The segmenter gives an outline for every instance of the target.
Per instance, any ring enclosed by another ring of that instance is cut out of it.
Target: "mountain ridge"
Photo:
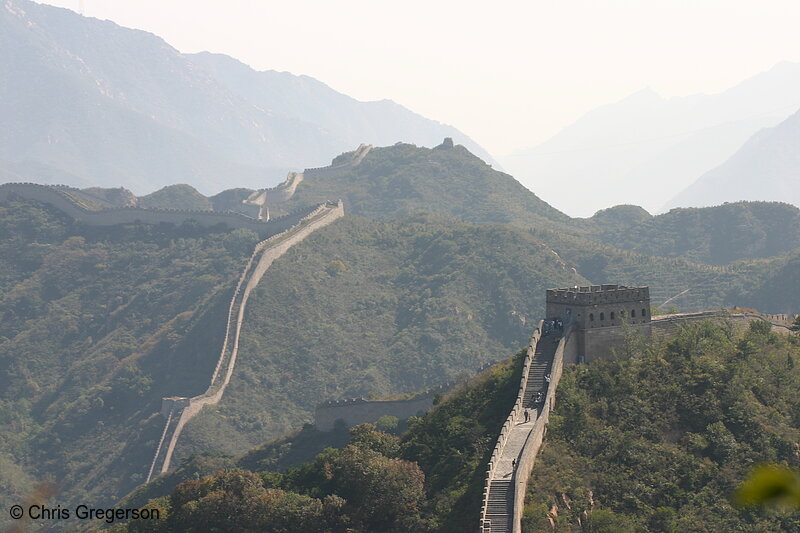
[[[726,161],[703,175],[670,200],[664,207],[668,208],[678,206],[699,207],[743,200],[778,201],[800,206],[800,141],[800,109],[780,123],[770,128],[765,128],[757,132],[738,150]]]
[[[271,88],[275,94],[287,96],[298,79],[314,91],[292,109],[290,104],[257,105],[198,65],[198,58],[182,54],[155,34],[119,26],[112,22],[83,17],[68,10],[22,0],[4,0],[0,15],[0,45],[6,51],[0,59],[0,68],[16,74],[0,87],[0,111],[7,120],[0,139],[0,175],[27,174],[36,169],[47,169],[51,179],[79,186],[125,186],[139,193],[177,182],[190,183],[207,195],[232,186],[259,188],[276,184],[291,168],[322,165],[334,155],[361,142],[369,142],[369,130],[382,131],[384,138],[422,143],[448,136],[457,136],[482,153],[486,152],[455,128],[424,118],[393,102],[361,103],[309,78],[286,75],[270,78],[271,86],[288,77],[283,86]],[[324,101],[347,102],[352,112],[337,110],[339,122],[351,122],[334,133],[310,115],[298,116],[297,110]]]
[[[593,109],[546,141],[536,146],[500,158],[504,166],[529,188],[535,190],[556,207],[574,216],[589,216],[598,209],[621,203],[639,204],[653,213],[661,208],[664,198],[670,198],[703,173],[722,163],[744,144],[759,129],[777,124],[800,106],[800,63],[780,62],[770,69],[749,78],[721,93],[692,95],[667,99],[646,88],[616,102]],[[582,190],[582,197],[573,205],[562,204],[546,187],[549,182],[564,183]]]

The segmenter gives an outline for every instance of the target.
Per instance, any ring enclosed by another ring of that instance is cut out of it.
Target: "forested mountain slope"
[[[43,204],[12,201],[0,207],[2,276],[0,280],[0,396],[7,423],[0,432],[0,452],[9,472],[7,498],[21,498],[35,480],[48,475],[59,481],[65,503],[82,499],[104,505],[121,497],[142,480],[163,423],[159,414],[161,396],[194,395],[206,387],[221,345],[228,297],[257,237],[243,230],[216,234],[189,224],[180,227],[135,225],[88,229]],[[525,342],[532,326],[522,318],[541,315],[541,302],[534,296],[550,285],[586,283],[541,243],[523,231],[499,226],[479,227],[426,219],[387,224],[356,218],[334,224],[274,264],[249,303],[238,364],[224,404],[193,420],[179,442],[180,450],[242,450],[306,422],[315,404],[325,397],[414,391],[472,371]]]
[[[736,260],[773,257],[800,248],[800,209],[787,203],[771,202],[738,202],[704,208],[677,208],[659,216],[651,216],[643,210],[634,206],[618,206],[600,211],[588,220],[594,226],[591,238],[618,248],[655,256],[670,257],[683,257],[696,262],[718,265],[726,264]]]
[[[2,504],[21,501],[35,480],[54,479],[61,490],[59,500],[65,504],[80,501],[110,504],[142,481],[163,423],[158,414],[161,397],[177,393],[190,395],[203,391],[215,364],[224,331],[224,318],[233,283],[258,237],[251,232],[213,233],[188,225],[177,228],[149,226],[83,228],[42,204],[13,202],[0,206],[0,411],[4,423],[0,427],[0,459],[4,465]]]
[[[629,347],[631,352],[614,361],[597,361],[566,370],[559,387],[559,398],[543,450],[532,475],[523,524],[525,532],[562,531],[612,533],[695,531],[792,531],[800,527],[796,514],[737,508],[729,500],[755,461],[777,461],[798,468],[796,455],[800,343],[796,336],[779,336],[757,323],[744,333],[727,324],[706,322],[682,330],[670,343]],[[262,468],[248,455],[234,461],[196,457],[194,469],[215,464],[225,469],[202,479],[185,481],[167,495],[148,502],[166,516],[153,531],[198,531],[232,526],[241,531],[278,530],[288,532],[469,532],[477,527],[485,464],[497,433],[513,401],[520,375],[522,353],[494,367],[451,394],[421,419],[412,419],[408,430],[398,439],[367,424],[351,429],[348,445],[323,451],[315,460],[280,473]],[[113,531],[138,531],[141,524],[133,523]]]
[[[790,205],[774,202],[741,202],[708,208],[678,209],[654,217],[638,206],[618,206],[600,211],[588,219],[569,218],[520,185],[512,176],[494,170],[461,146],[448,147],[444,144],[432,149],[403,144],[372,149],[357,167],[333,174],[308,172],[293,198],[283,209],[321,201],[330,197],[342,197],[350,213],[381,220],[393,219],[421,212],[451,217],[478,224],[505,223],[528,229],[556,230],[563,235],[584,237],[584,247],[591,248],[597,243],[650,256],[687,259],[696,263],[723,265],[739,260],[773,257],[800,248],[800,209]],[[557,186],[564,196],[573,195],[574,189],[568,182]]]
[[[213,209],[213,205],[212,198],[208,198],[197,191],[194,187],[184,184],[179,185],[169,185],[144,196],[139,197],[137,204],[139,207],[155,209],[209,210]]]
[[[731,294],[730,299],[739,302],[741,306],[750,307],[758,309],[768,309],[774,313],[798,314],[800,298],[800,249],[789,254],[771,259],[758,268],[759,274],[754,283],[742,283],[735,293]]]
[[[340,173],[316,175],[308,172],[287,207],[314,203],[316,198],[342,197],[350,213],[381,220],[399,218],[421,212],[451,217],[474,223],[510,223],[526,228],[536,224],[570,224],[570,219],[543,201],[510,176],[496,170],[461,146],[446,142],[432,149],[403,144],[372,149],[358,166]]]
[[[385,223],[351,216],[320,231],[289,252],[268,271],[248,305],[236,371],[224,398],[217,407],[205,410],[185,428],[176,453],[183,457],[194,451],[213,451],[235,454],[309,421],[315,405],[323,400],[415,392],[474,372],[482,365],[523,346],[544,311],[542,295],[547,287],[587,283],[530,232],[502,226],[473,226],[448,220],[420,217]]]
[[[387,223],[351,216],[307,239],[268,272],[247,310],[237,371],[221,405],[205,411],[187,426],[176,453],[184,457],[193,452],[210,451],[234,454],[309,421],[315,405],[324,400],[414,392],[470,372],[496,355],[523,346],[544,309],[544,290],[549,287],[611,282],[650,286],[654,304],[689,311],[753,305],[757,287],[778,282],[776,271],[795,268],[789,257],[716,267],[675,259],[649,257],[597,245],[587,248],[584,239],[564,237],[552,231],[531,232],[498,225],[474,226],[426,215]],[[797,310],[788,288],[773,301],[764,300],[759,309],[776,312]]]

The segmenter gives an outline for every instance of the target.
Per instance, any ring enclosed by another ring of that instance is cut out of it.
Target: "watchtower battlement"
[[[604,304],[602,303],[644,300],[649,300],[649,287],[628,287],[623,285],[609,284],[602,285],[597,285],[558,289],[548,289],[546,292],[546,299],[548,303],[553,302],[576,302],[581,305]]]
[[[577,327],[579,360],[593,359],[610,355],[612,348],[620,345],[625,333],[622,329],[623,324],[630,327],[635,331],[649,337],[651,320],[649,287],[630,287],[622,285],[607,284],[578,287],[550,289],[546,291],[546,316],[548,320],[562,320],[565,326],[570,324]]]

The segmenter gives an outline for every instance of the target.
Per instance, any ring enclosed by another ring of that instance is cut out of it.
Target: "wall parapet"
[[[576,303],[580,305],[586,305],[643,300],[649,300],[649,287],[631,287],[613,284],[604,284],[571,288],[557,289],[548,289],[546,292],[546,301],[555,303],[565,302]]]

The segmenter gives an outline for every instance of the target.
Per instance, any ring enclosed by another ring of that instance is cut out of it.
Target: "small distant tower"
[[[621,346],[626,334],[634,332],[649,338],[651,321],[649,287],[632,287],[609,284],[547,290],[546,301],[546,319],[562,319],[565,326],[572,325],[577,328],[578,341],[577,346],[577,353],[573,354],[574,361],[564,361],[576,363],[610,356],[613,348]]]
[[[438,149],[452,149],[454,146],[454,142],[452,138],[450,137],[445,137],[443,141],[440,145],[435,148]]]

